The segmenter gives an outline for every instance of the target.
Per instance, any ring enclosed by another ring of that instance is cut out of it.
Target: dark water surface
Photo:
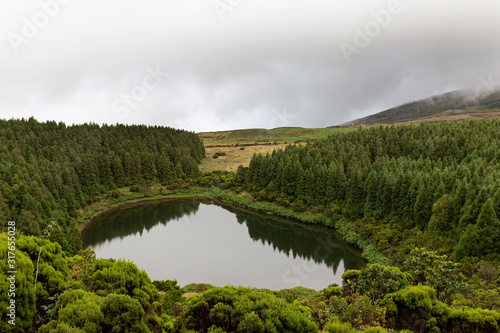
[[[347,245],[335,231],[326,227],[309,225],[267,215],[251,212],[230,206],[216,204],[206,200],[188,200],[184,199],[141,203],[114,210],[99,216],[82,232],[84,246],[94,249],[98,257],[130,260],[146,271],[152,280],[176,279],[181,286],[194,282],[212,284],[216,286],[235,285],[274,289],[292,288],[298,285],[319,290],[333,283],[341,284],[341,276],[345,270],[359,268],[365,265],[357,250]]]

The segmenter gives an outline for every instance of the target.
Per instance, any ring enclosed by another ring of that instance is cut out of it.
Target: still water
[[[346,269],[359,269],[365,265],[357,250],[347,245],[335,231],[326,227],[309,225],[267,215],[197,199],[193,200],[174,200],[136,204],[108,212],[97,217],[82,233],[84,246],[92,248],[100,258],[110,258],[131,260],[139,267],[145,270],[152,280],[176,279],[181,286],[191,283],[209,283],[216,286],[237,285],[248,287],[267,288],[277,290],[301,286],[319,290],[333,283],[341,284],[341,276]]]

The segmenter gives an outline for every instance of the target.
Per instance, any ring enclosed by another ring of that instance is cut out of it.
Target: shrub
[[[333,296],[337,296],[341,297],[343,292],[343,288],[338,286],[339,285],[333,284],[335,285],[331,285],[324,289],[323,292],[324,296],[328,299],[332,297]]]
[[[84,297],[68,304],[63,308],[58,311],[59,321],[67,323],[74,327],[81,328],[88,333],[97,333],[101,332],[101,324],[103,319],[103,315],[100,308],[101,298],[93,294],[88,293]]]
[[[455,309],[437,300],[434,289],[427,286],[418,285],[420,286],[412,286],[387,295],[381,303],[388,307],[387,318],[393,328],[398,329],[409,329],[420,332],[432,331],[459,332],[496,332],[500,331],[499,325],[500,319],[500,313],[488,310],[463,308]]]
[[[145,325],[141,320],[144,315],[144,311],[138,301],[126,295],[110,294],[102,301],[101,311],[104,317],[103,322],[103,327],[104,331],[121,332],[147,332],[149,331]]]
[[[359,270],[347,270],[342,274],[342,278],[344,282],[351,280],[355,280],[358,279],[361,273],[361,271]]]
[[[218,152],[214,154],[212,158],[215,159],[216,159],[221,156],[226,156],[226,153],[224,152]]]
[[[84,332],[93,333],[98,333],[102,332],[101,325],[104,317],[101,311],[102,298],[92,293],[81,290],[71,290],[60,295],[55,306],[51,312],[53,320],[46,325],[41,327],[40,332],[80,332],[81,328]]]
[[[71,326],[67,323],[62,322],[62,323],[56,321],[52,321],[47,324],[41,327],[40,328],[38,332],[41,333],[88,333],[84,330],[83,330]]]
[[[205,332],[210,329],[217,333],[221,329],[227,332],[318,332],[318,326],[308,318],[310,314],[307,308],[302,306],[297,301],[291,304],[282,299],[277,298],[269,291],[254,290],[247,288],[223,287],[225,288],[213,288],[203,293],[189,298],[182,311],[175,321],[174,332],[184,332],[190,330]]]
[[[328,303],[328,307],[331,314],[337,318],[342,322],[347,322],[357,329],[364,329],[370,326],[383,326],[385,323],[386,308],[372,303],[370,299],[366,296],[357,294],[355,294],[342,298],[335,296],[331,297]]]
[[[33,278],[34,276],[34,266],[28,254],[20,250],[19,246],[15,253],[16,265],[17,272],[16,277],[16,301],[15,305],[16,309],[16,315],[15,324],[20,331],[24,330],[28,331],[31,326],[35,311],[35,299]],[[10,314],[9,305],[9,299],[10,281],[6,279],[13,277],[6,273],[10,270],[8,259],[7,249],[8,239],[6,234],[0,233],[0,259],[0,287],[0,332],[9,332],[12,327],[7,321],[13,319],[7,316]],[[18,244],[20,239],[18,237]]]
[[[176,280],[167,280],[163,281],[153,281],[153,283],[159,291],[165,292],[161,297],[161,307],[164,313],[171,313],[172,309],[174,308],[175,304],[182,301],[182,296],[183,292],[181,288],[177,284]]]
[[[116,189],[117,190],[112,190],[114,191],[110,192],[110,196],[113,198],[115,198],[115,199],[120,197],[121,195],[121,194],[120,190]]]
[[[212,285],[203,283],[199,283],[194,286],[194,292],[198,293],[202,293],[208,290],[213,288],[213,286]]]
[[[138,185],[132,185],[129,190],[131,191],[129,192],[139,192],[141,191],[141,187]]]
[[[197,293],[201,293],[214,287],[213,285],[202,283],[192,283],[183,287],[182,290],[187,293],[191,293],[192,292]]]
[[[104,296],[112,293],[128,295],[138,300],[145,310],[158,297],[158,293],[148,276],[143,270],[139,270],[136,265],[131,262],[123,260],[116,261],[100,259],[96,260],[95,271],[91,279],[91,284],[93,289],[97,295]]]
[[[437,297],[442,301],[450,301],[453,294],[459,292],[469,290],[468,286],[465,282],[465,279],[461,273],[456,273],[456,264],[448,260],[446,255],[437,255],[435,252],[429,251],[424,248],[416,248],[411,251],[404,264],[405,270],[408,274],[411,284],[420,284],[427,285],[435,289]]]
[[[349,294],[358,293],[370,297],[372,303],[380,301],[386,294],[394,292],[406,287],[409,284],[404,273],[403,273],[397,268],[373,264],[359,271],[346,271],[343,275],[343,280],[344,294],[349,295]]]
[[[354,329],[350,323],[342,323],[339,321],[333,321],[335,322],[331,322],[326,325],[325,326],[323,332],[334,333],[356,333],[359,331],[355,329]]]

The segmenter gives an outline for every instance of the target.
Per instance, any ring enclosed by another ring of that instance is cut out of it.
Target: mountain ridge
[[[403,104],[399,106],[388,109],[375,114],[348,122],[342,125],[363,125],[386,124],[398,124],[409,123],[450,121],[472,119],[479,119],[500,118],[500,90],[491,92],[482,96],[476,97],[472,91],[466,90],[456,90]]]

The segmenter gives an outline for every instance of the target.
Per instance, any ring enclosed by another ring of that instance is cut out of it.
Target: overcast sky
[[[417,99],[461,88],[489,89],[492,82],[500,82],[500,0],[494,0],[392,0],[388,1],[370,0],[124,0],[24,0],[1,2],[0,10],[0,118],[8,119],[34,116],[39,121],[54,120],[69,123],[127,123],[169,126],[198,132],[242,128],[270,128],[286,126],[321,127],[339,124]]]

